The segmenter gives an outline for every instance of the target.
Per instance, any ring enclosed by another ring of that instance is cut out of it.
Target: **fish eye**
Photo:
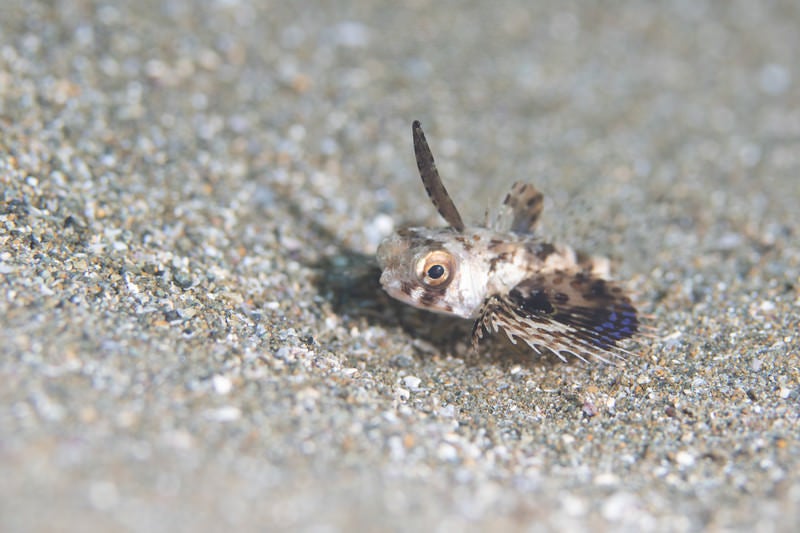
[[[432,266],[427,270],[427,275],[432,279],[437,279],[444,275],[446,271],[444,267],[440,264],[436,264]]]
[[[429,253],[419,259],[417,263],[417,274],[421,282],[426,285],[432,287],[439,287],[449,282],[453,276],[455,262],[453,257],[450,253],[443,250],[436,250]]]

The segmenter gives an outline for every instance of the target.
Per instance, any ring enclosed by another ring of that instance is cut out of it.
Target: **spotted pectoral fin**
[[[458,231],[463,231],[465,226],[455,205],[443,184],[435,164],[434,159],[419,121],[414,121],[412,125],[413,140],[416,160],[420,175],[427,193],[432,202],[440,214],[451,227]]]
[[[543,348],[553,352],[565,362],[569,354],[584,360],[593,359],[606,360],[626,353],[619,345],[620,341],[631,337],[638,331],[639,321],[634,307],[620,289],[611,283],[598,278],[593,278],[581,272],[574,273],[554,272],[523,280],[504,297],[494,297],[485,304],[474,328],[473,341],[479,341],[485,332],[503,331],[514,344],[520,339],[539,354]]]
[[[543,208],[543,195],[534,186],[524,183],[516,182],[506,196],[503,202],[504,206],[511,210],[511,214],[510,231],[520,234],[532,234],[540,216]]]

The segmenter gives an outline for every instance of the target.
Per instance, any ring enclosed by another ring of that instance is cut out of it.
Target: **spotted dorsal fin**
[[[413,140],[416,160],[423,184],[429,197],[440,214],[451,227],[460,233],[465,227],[460,215],[442,182],[435,164],[433,156],[427,142],[419,121],[414,121],[412,125]]]
[[[533,186],[525,183],[515,182],[502,204],[510,208],[512,218],[510,231],[520,234],[532,234],[534,230],[543,207],[543,195]]]

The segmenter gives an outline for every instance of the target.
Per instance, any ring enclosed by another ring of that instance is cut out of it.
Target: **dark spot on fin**
[[[547,294],[541,290],[533,290],[525,294],[514,288],[510,293],[510,297],[521,309],[530,313],[541,314],[548,314],[553,313],[554,308]]]

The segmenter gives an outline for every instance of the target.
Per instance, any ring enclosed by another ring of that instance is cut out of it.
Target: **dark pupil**
[[[437,279],[444,275],[445,271],[444,266],[437,264],[430,267],[427,272],[428,276],[433,279]]]

